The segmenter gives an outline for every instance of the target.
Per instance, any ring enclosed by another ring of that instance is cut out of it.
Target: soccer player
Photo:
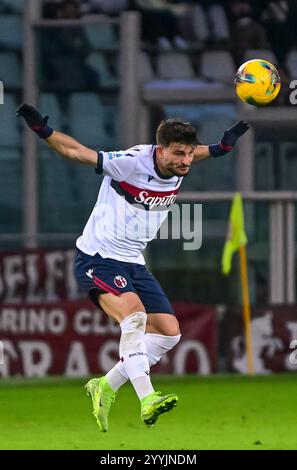
[[[28,104],[23,104],[17,111],[17,115],[23,117],[29,127],[55,151],[66,158],[93,166],[96,173],[104,175],[97,201],[82,234],[76,242],[75,274],[80,287],[87,291],[92,301],[120,324],[121,332],[119,351],[120,361],[103,377],[91,379],[86,385],[87,392],[92,398],[93,412],[101,431],[106,432],[108,428],[108,415],[117,391],[126,381],[130,380],[141,402],[141,419],[147,425],[153,425],[160,414],[169,411],[177,404],[178,398],[174,393],[163,396],[154,390],[150,377],[150,368],[178,343],[181,337],[179,325],[169,301],[155,277],[147,270],[142,252],[149,241],[153,239],[168,213],[169,206],[174,203],[182,181],[189,171],[192,163],[212,157],[219,157],[232,150],[237,140],[250,127],[241,120],[225,132],[219,144],[201,145],[192,126],[178,119],[169,119],[161,122],[157,130],[156,145],[138,145],[125,151],[107,152],[98,152],[79,143],[71,137],[53,129],[47,125],[48,116],[43,117],[38,111]]]

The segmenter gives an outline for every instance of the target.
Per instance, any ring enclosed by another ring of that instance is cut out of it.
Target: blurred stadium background
[[[246,372],[246,359],[243,336],[239,274],[235,259],[230,277],[222,277],[220,263],[227,230],[230,202],[235,191],[243,192],[247,233],[255,373],[296,372],[297,367],[292,342],[297,339],[296,274],[297,129],[296,112],[292,98],[292,81],[297,79],[297,10],[295,1],[137,0],[84,0],[80,1],[0,0],[0,78],[4,87],[4,101],[0,106],[0,300],[0,339],[5,347],[0,373],[1,378],[60,376],[81,377],[110,370],[117,356],[118,328],[95,309],[78,289],[72,271],[75,240],[80,235],[94,204],[100,181],[91,169],[65,161],[52,152],[15,117],[15,109],[23,102],[31,103],[50,116],[50,125],[71,135],[86,145],[99,150],[118,150],[137,144],[154,142],[155,125],[164,117],[177,116],[194,123],[204,144],[217,142],[223,131],[239,119],[246,119],[253,127],[242,139],[232,156],[195,165],[184,182],[179,202],[203,203],[203,244],[199,251],[182,250],[182,240],[153,240],[146,252],[146,261],[173,303],[183,328],[183,339],[169,358],[158,365],[156,371],[162,373],[206,375],[213,373]],[[258,109],[239,103],[232,84],[237,67],[249,58],[265,58],[277,66],[282,78],[282,90],[275,102],[267,108]]]

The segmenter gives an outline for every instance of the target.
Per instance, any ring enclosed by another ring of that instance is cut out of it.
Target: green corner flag
[[[244,217],[243,209],[242,198],[240,193],[236,193],[233,199],[230,215],[228,233],[226,242],[224,248],[222,259],[222,269],[224,274],[227,275],[230,273],[233,253],[243,246],[247,244],[247,237],[245,232]]]

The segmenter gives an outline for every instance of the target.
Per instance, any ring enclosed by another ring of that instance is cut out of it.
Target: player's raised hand
[[[241,120],[225,131],[221,140],[218,144],[209,145],[209,151],[213,157],[218,157],[224,155],[232,150],[236,143],[239,137],[240,137],[248,130],[250,126],[245,122]]]
[[[223,136],[221,140],[221,144],[226,146],[233,147],[236,143],[237,139],[242,135],[249,129],[249,125],[245,122],[241,120],[225,131]]]
[[[53,129],[48,126],[47,123],[50,116],[42,116],[33,106],[26,104],[22,104],[16,111],[16,115],[23,117],[29,127],[35,132],[42,138],[46,139],[53,133]]]

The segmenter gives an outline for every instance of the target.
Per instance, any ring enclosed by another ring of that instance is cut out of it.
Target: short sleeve
[[[125,151],[98,152],[98,156],[97,165],[94,171],[98,174],[102,174],[110,176],[117,181],[123,181],[132,174],[135,170],[137,165],[139,153],[139,150],[136,146]]]

